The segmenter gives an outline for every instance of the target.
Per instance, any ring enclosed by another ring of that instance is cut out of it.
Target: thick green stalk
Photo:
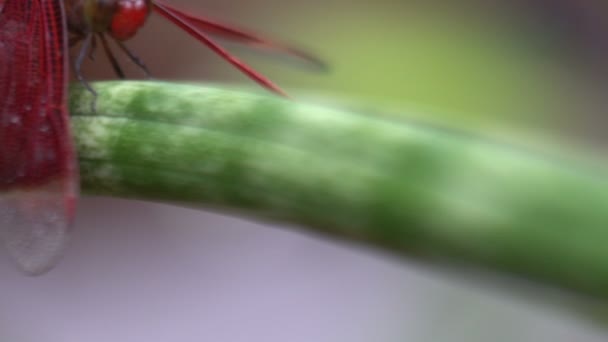
[[[418,257],[446,257],[513,273],[608,299],[608,181],[583,169],[466,135],[410,123],[318,107],[273,97],[193,85],[145,82],[113,82],[95,84],[99,94],[96,113],[90,113],[91,97],[86,91],[75,87],[70,94],[74,132],[80,157],[83,190],[88,193],[226,208],[257,218],[269,218],[297,224],[311,231],[318,231]]]

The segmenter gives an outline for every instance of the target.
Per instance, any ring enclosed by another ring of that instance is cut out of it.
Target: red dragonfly
[[[79,42],[83,44],[75,64],[76,76],[94,93],[79,72],[83,59],[93,51],[98,37],[115,71],[121,77],[125,76],[108,47],[107,35],[137,64],[145,70],[143,63],[124,46],[123,42],[134,36],[153,10],[169,20],[204,44],[256,82],[273,92],[284,95],[282,90],[212,40],[211,35],[257,48],[287,54],[319,66],[321,62],[302,51],[208,19],[181,11],[160,0],[0,0],[0,233],[7,250],[22,270],[29,274],[40,274],[50,269],[58,261],[69,238],[79,191],[78,169],[70,131],[66,99],[67,91],[68,48]]]

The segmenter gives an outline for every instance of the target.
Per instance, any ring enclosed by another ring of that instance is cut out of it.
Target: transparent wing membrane
[[[70,219],[75,199],[66,199],[63,193],[54,187],[48,187],[29,192],[19,192],[3,196],[0,200],[0,221],[3,227],[0,231],[0,235],[4,241],[6,249],[21,270],[27,274],[34,275],[42,274],[52,268],[60,258],[70,238]]]
[[[7,250],[22,270],[29,274],[39,274],[49,269],[57,262],[68,240],[78,189],[77,167],[69,129],[69,121],[66,102],[67,82],[66,66],[67,60],[66,22],[64,17],[63,0],[0,0],[0,105],[0,235]]]

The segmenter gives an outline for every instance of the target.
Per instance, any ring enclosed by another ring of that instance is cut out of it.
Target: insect
[[[134,36],[143,25],[151,12],[157,12],[195,38],[260,85],[278,94],[285,95],[281,89],[216,43],[211,36],[234,41],[251,47],[292,56],[321,67],[322,63],[314,57],[300,50],[200,16],[195,16],[175,8],[162,0],[0,0],[0,234],[8,252],[25,273],[34,275],[44,273],[56,264],[69,239],[79,191],[79,173],[70,132],[68,111],[66,102],[69,58],[68,48],[80,42],[81,48],[74,64],[75,76],[94,94],[94,89],[87,83],[80,70],[83,60],[94,51],[98,38],[118,77],[124,77],[124,73],[110,49],[107,37],[111,38],[128,57],[147,72],[145,65],[124,46],[123,42]]]

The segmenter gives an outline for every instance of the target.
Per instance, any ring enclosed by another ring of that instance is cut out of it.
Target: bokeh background
[[[408,261],[392,259],[377,252],[306,236],[291,229],[198,210],[122,200],[93,198],[83,200],[71,249],[58,269],[41,278],[25,278],[15,272],[4,257],[0,257],[0,341],[350,341],[605,341],[608,335],[606,328],[555,299],[555,291],[502,278],[462,275],[463,270],[440,270]],[[389,115],[399,115],[478,132],[504,141],[567,153],[580,147],[600,151],[608,141],[606,112],[608,69],[608,4],[600,0],[466,0],[462,1],[420,0],[254,0],[170,0],[173,4],[301,45],[321,56],[332,66],[329,74],[314,73],[293,64],[233,47],[233,51],[281,85],[296,98],[345,105]],[[249,81],[187,35],[155,15],[129,46],[146,61],[156,78],[238,84],[256,89]],[[114,78],[101,54],[84,68],[89,79]],[[127,72],[135,77],[142,73],[125,61]]]

